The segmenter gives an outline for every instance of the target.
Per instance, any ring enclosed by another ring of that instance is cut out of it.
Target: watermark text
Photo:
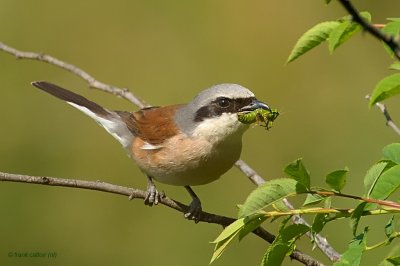
[[[8,255],[9,258],[38,258],[53,259],[57,258],[57,252],[53,251],[48,252],[32,251],[9,251],[7,255]]]

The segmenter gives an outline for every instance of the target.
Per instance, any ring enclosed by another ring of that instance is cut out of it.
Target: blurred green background
[[[363,177],[369,166],[381,157],[381,147],[399,139],[385,124],[383,117],[376,109],[369,110],[364,97],[382,77],[391,73],[386,67],[392,62],[377,40],[361,33],[330,56],[325,45],[286,67],[285,60],[298,37],[316,23],[337,18],[346,14],[336,1],[327,7],[323,1],[260,1],[156,1],[102,1],[0,0],[0,41],[22,50],[43,52],[79,66],[104,82],[129,89],[149,103],[156,105],[187,102],[199,91],[214,84],[225,82],[238,83],[251,89],[257,96],[282,113],[270,132],[256,126],[245,135],[242,158],[266,179],[282,177],[282,168],[300,156],[311,171],[313,185],[324,185],[324,176],[333,170],[347,166],[351,171],[345,192],[363,194]],[[2,182],[0,186],[0,265],[208,265],[214,247],[209,243],[222,231],[219,226],[201,223],[196,225],[183,219],[181,214],[162,206],[147,208],[140,200],[128,201],[126,197],[91,191]],[[129,102],[96,90],[89,90],[86,83],[70,73],[47,64],[34,61],[18,60],[0,51],[0,171],[15,173],[102,181],[145,189],[146,179],[125,154],[119,144],[89,118],[60,101],[32,87],[30,81],[47,80],[71,89],[111,109],[136,110]],[[237,214],[236,204],[242,203],[254,187],[236,168],[215,183],[195,188],[206,211],[232,216]],[[253,235],[239,243],[235,242],[214,265],[258,265],[268,245]],[[385,17],[399,17],[400,1],[359,1],[353,3],[361,10],[370,10],[374,23],[385,23]],[[327,226],[323,233],[339,252],[344,252],[351,237],[348,221],[341,221]],[[382,225],[388,217],[368,219],[371,229],[369,239],[372,244],[384,237]],[[13,252],[57,252],[56,259],[9,258],[7,254]],[[182,188],[158,184],[169,196],[187,203],[191,200]],[[374,266],[390,249],[380,249],[366,254],[363,261]],[[325,263],[330,263],[318,249],[311,251],[310,245],[305,238],[298,247]],[[395,120],[400,120],[400,112],[395,106],[397,99],[388,102]],[[355,206],[355,201],[336,201],[337,205],[344,207]],[[265,225],[270,230],[276,232],[276,223]],[[287,259],[286,265],[299,265]]]

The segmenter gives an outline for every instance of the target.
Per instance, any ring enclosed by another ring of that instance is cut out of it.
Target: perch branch
[[[53,178],[55,177],[34,176],[22,175],[0,172],[0,181],[16,182],[25,183],[29,183],[50,186],[55,186],[76,188],[99,191],[127,196],[131,199],[144,199],[146,195],[145,191],[137,189],[125,187],[109,183],[97,181],[90,181],[73,179]],[[198,221],[222,225],[224,228],[236,220],[229,217],[214,214],[202,211]],[[290,255],[290,257],[306,265],[318,266],[323,265],[308,255],[296,250]],[[163,197],[159,202],[164,205],[180,212],[185,213],[189,210],[189,206],[167,197]],[[253,233],[263,239],[270,243],[274,242],[275,236],[260,227],[253,231]]]
[[[45,62],[56,66],[66,70],[76,75],[86,81],[90,87],[121,97],[129,101],[140,108],[150,106],[126,89],[122,89],[99,81],[85,71],[73,65],[60,60],[49,55],[32,52],[21,51],[0,42],[0,49],[14,56],[19,59],[30,59]],[[257,186],[259,186],[266,182],[263,178],[254,171],[247,163],[240,159],[234,165],[240,170]],[[317,235],[315,239],[317,245],[327,256],[332,261],[337,261],[341,255],[332,248],[324,237]],[[293,220],[296,223],[308,224],[301,216],[294,216]],[[289,201],[284,201],[284,202],[288,208],[293,208]],[[169,207],[173,208],[171,204]]]

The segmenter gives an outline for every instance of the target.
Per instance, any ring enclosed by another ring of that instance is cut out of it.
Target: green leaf
[[[253,191],[250,194],[243,205],[241,207],[239,211],[239,217],[243,217],[248,216],[255,213],[260,210],[276,202],[277,201],[289,196],[301,193],[305,193],[307,191],[305,187],[294,180],[289,178],[282,178],[280,179],[276,179],[269,181],[258,187]]]
[[[346,182],[346,178],[348,171],[348,169],[346,168],[342,170],[337,170],[328,174],[326,177],[326,183],[333,189],[337,191],[341,191],[344,186],[345,186]]]
[[[210,243],[217,243],[222,241],[230,237],[234,234],[239,230],[244,227],[245,223],[245,219],[243,218],[239,218],[241,219],[237,219],[237,220],[226,227],[224,229],[217,238],[213,241]]]
[[[381,29],[388,35],[393,37],[392,38],[396,40],[399,38],[400,34],[400,22],[390,22],[392,23],[388,23],[385,28]],[[383,41],[383,44],[386,50],[393,59],[394,56],[393,49],[385,43]],[[389,28],[386,27],[390,26],[389,27]]]
[[[284,258],[288,255],[293,251],[295,241],[300,237],[310,230],[310,227],[303,224],[293,224],[286,227],[280,229],[279,233],[272,244],[268,248],[263,258],[261,265],[266,266],[272,266],[281,265]]]
[[[397,218],[397,216],[393,215],[390,220],[389,220],[385,226],[385,234],[388,239],[386,245],[389,245],[395,238],[399,237],[398,233],[395,230],[395,218]]]
[[[307,188],[310,188],[310,175],[306,168],[305,167],[302,162],[302,159],[298,159],[293,162],[287,165],[284,170],[285,173]]]
[[[235,237],[239,232],[239,230],[234,233],[234,234],[223,240],[215,244],[214,251],[211,259],[210,264],[220,257],[225,250],[228,245]]]
[[[215,240],[210,243],[212,243],[216,244],[214,248],[214,250],[210,263],[214,262],[214,261],[220,257],[228,245],[235,237],[245,225],[244,218],[241,218],[232,223],[224,229],[221,233]]]
[[[377,180],[371,191],[370,196],[371,198],[378,199],[385,199],[391,195],[400,185],[400,165],[396,165],[382,173],[380,177]]]
[[[400,143],[393,143],[388,145],[383,148],[383,152],[384,158],[390,160],[395,163],[400,164]]]
[[[290,210],[286,205],[283,200],[284,199],[280,200],[279,200],[273,203],[272,206],[276,211],[284,212]]]
[[[384,100],[400,93],[400,74],[397,73],[386,77],[379,82],[374,89],[370,98],[369,105],[372,106],[376,103]]]
[[[384,162],[380,162],[374,165],[368,170],[366,175],[364,178],[364,183],[365,193],[367,197],[370,197],[370,195],[378,179],[386,167],[388,163],[383,161]]]
[[[302,224],[291,224],[283,229],[280,233],[278,241],[279,240],[285,242],[290,242],[300,237],[304,234],[310,230],[310,227],[306,225]]]
[[[395,58],[395,55],[392,49],[392,48],[389,47],[386,43],[382,42],[383,44],[384,49],[389,55],[392,59]]]
[[[265,215],[260,214],[256,214],[256,215],[249,216],[245,218],[245,226],[240,230],[239,235],[239,241],[241,240],[247,235],[259,227],[267,218]]]
[[[360,11],[360,16],[364,19],[369,23],[371,23],[372,17],[370,13],[366,11],[362,11],[361,13]]]
[[[324,227],[326,225],[328,216],[327,214],[319,213],[315,215],[312,226],[312,232],[316,234],[320,233]]]
[[[390,239],[395,230],[394,225],[394,219],[395,217],[394,214],[385,226],[385,235]],[[391,240],[393,240],[392,238]]]
[[[317,204],[326,199],[326,197],[321,196],[317,194],[307,194],[307,196],[303,204],[303,206],[314,205],[312,204]]]
[[[382,32],[383,32],[388,35],[394,37],[392,38],[396,38],[399,36],[400,28],[400,21],[399,21],[395,19],[387,19],[391,21],[385,25],[386,26],[382,28]],[[382,42],[384,46],[385,49],[392,58],[394,57],[394,53],[392,49],[386,44],[383,42]]]
[[[326,200],[324,202],[324,208],[331,208],[332,206],[332,197],[326,197]]]
[[[261,223],[265,221],[268,218],[262,214],[255,214],[245,218],[241,218],[232,223],[224,229],[218,237],[210,243],[216,244],[214,250],[210,263],[214,262],[214,261],[220,257],[227,247],[232,240],[239,234],[239,241],[248,234],[253,231],[260,226]]]
[[[400,265],[396,263],[396,262],[400,256],[399,257],[400,251],[400,245],[393,245],[390,251],[385,259],[378,265],[381,266],[387,266]],[[392,258],[393,260],[393,262],[390,261]],[[387,259],[389,259],[389,261],[388,261]]]
[[[387,23],[383,29],[382,27],[382,31],[387,34],[393,37],[395,37],[399,35],[400,33],[400,21],[392,21],[388,23]]]
[[[399,264],[400,266],[400,256],[393,256],[395,257],[390,257],[386,258],[386,260],[394,265],[398,266]]]
[[[330,52],[333,53],[334,51],[335,50],[352,36],[360,30],[361,28],[358,24],[351,21],[344,21],[338,26],[333,29],[330,34],[328,39]]]
[[[352,229],[353,236],[356,236],[357,232],[358,225],[364,211],[367,204],[367,202],[362,202],[355,208],[351,215],[350,220],[350,225]]]
[[[328,22],[323,22],[316,25],[303,34],[299,39],[292,50],[286,62],[289,63],[293,61],[299,57],[320,44],[326,40],[333,29],[339,25],[340,25],[340,22],[334,21],[326,21]]]
[[[267,251],[263,257],[261,264],[263,266],[272,266],[281,265],[283,261],[283,260],[290,249],[290,246],[289,246],[282,244],[276,244],[273,246],[269,246],[271,247],[267,249]]]
[[[370,13],[366,11],[363,11],[359,13],[360,17],[361,17],[366,21],[370,23],[372,18],[371,19],[371,15]],[[337,20],[340,22],[349,21],[353,21],[353,19],[352,15],[346,15],[341,18]]]
[[[394,70],[400,70],[400,62],[397,61],[393,63],[389,66],[389,69]]]
[[[325,2],[327,5],[333,0],[325,0]]]
[[[363,233],[355,237],[350,243],[347,250],[343,253],[341,258],[338,262],[334,263],[334,266],[356,266],[360,265],[362,254],[365,249],[366,245],[366,234],[368,230],[367,228],[366,228]]]

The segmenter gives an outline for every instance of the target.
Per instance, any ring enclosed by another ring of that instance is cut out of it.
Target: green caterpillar
[[[267,130],[271,128],[273,121],[279,116],[279,112],[275,109],[267,110],[259,108],[253,111],[247,111],[238,113],[238,120],[243,123],[246,124],[251,124],[256,122],[261,126],[266,127]],[[266,124],[261,124],[264,123]]]

